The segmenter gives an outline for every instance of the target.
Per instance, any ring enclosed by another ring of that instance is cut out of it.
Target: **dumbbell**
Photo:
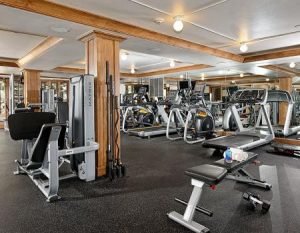
[[[246,193],[243,193],[243,199],[250,202],[253,205],[251,206],[255,209],[259,204],[261,207],[261,212],[264,213],[268,212],[271,206],[271,204],[270,202],[266,200],[262,200],[260,196],[260,195],[248,192],[244,192]]]

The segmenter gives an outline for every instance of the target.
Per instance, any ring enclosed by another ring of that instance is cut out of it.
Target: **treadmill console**
[[[264,101],[266,94],[266,90],[264,89],[243,89],[245,90],[240,90],[236,91],[234,95],[232,97],[230,102],[237,103],[260,103]]]

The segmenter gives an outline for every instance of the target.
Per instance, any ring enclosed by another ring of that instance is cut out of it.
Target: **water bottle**
[[[230,149],[231,148],[226,148],[228,149],[224,152],[225,154],[224,158],[225,156],[225,162],[228,163],[232,163],[233,161],[232,157],[232,153]]]

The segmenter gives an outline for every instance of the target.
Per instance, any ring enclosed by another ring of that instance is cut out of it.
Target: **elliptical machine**
[[[192,104],[189,108],[186,118],[184,128],[184,133],[183,140],[189,144],[193,144],[201,142],[208,138],[212,138],[214,134],[215,127],[215,123],[214,118],[211,112],[209,111],[204,98],[204,93],[206,85],[204,83],[199,85],[195,85],[195,87],[190,98],[190,103]]]

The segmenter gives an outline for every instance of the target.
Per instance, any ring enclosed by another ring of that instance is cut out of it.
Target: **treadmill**
[[[271,120],[272,125],[275,135],[275,136],[282,137],[288,137],[292,135],[297,134],[300,130],[300,125],[293,125],[292,127],[292,120],[294,108],[294,101],[290,93],[286,91],[278,90],[269,90],[268,93],[268,97],[267,102],[272,110],[271,112],[270,110]],[[285,103],[289,106],[287,106],[286,116],[285,120],[284,125],[280,125],[278,124],[279,112],[279,107],[280,103]],[[259,115],[258,119],[261,119],[262,115]],[[263,126],[262,129],[264,128]]]
[[[122,130],[128,133],[128,135],[137,136],[143,138],[149,138],[152,136],[161,136],[166,135],[167,129],[167,124],[169,116],[168,115],[164,108],[167,105],[179,104],[181,102],[181,98],[178,91],[171,91],[173,92],[169,92],[169,94],[167,98],[167,101],[160,101],[156,103],[157,109],[157,116],[161,119],[162,123],[160,125],[156,125],[145,127],[130,129],[126,131],[124,130],[126,129]],[[173,134],[177,132],[176,128],[174,127],[169,128],[169,133]],[[123,129],[125,125],[125,123],[124,122],[123,125]]]
[[[141,128],[137,128],[130,130],[128,130],[128,134],[130,135],[137,136],[143,138],[149,138],[152,136],[157,136],[166,135],[166,126],[162,125],[158,125],[158,126],[145,127]],[[170,133],[177,133],[176,128],[171,128],[170,131]]]
[[[234,96],[231,101],[231,106],[229,107],[233,117],[238,129],[233,135],[219,137],[212,139],[207,140],[202,143],[203,147],[212,148],[224,151],[228,148],[236,148],[244,150],[250,150],[257,147],[270,143],[275,137],[273,129],[271,123],[269,115],[267,112],[266,107],[268,95],[268,90],[264,89],[245,89],[241,91],[240,90],[239,95]],[[244,128],[237,109],[237,104],[253,104],[259,106],[259,115],[261,115],[261,118],[257,120],[255,126],[251,128]],[[265,124],[266,127],[264,129],[260,129],[261,124]]]

